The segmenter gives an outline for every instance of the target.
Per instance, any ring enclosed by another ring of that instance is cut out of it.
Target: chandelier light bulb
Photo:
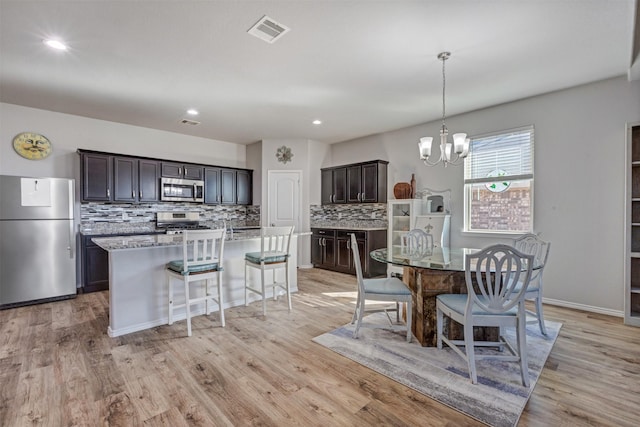
[[[419,145],[420,155],[423,160],[427,158],[431,155],[432,137],[421,137],[420,140]]]
[[[466,139],[466,133],[455,133],[457,134],[453,134],[454,146],[454,152],[459,155],[463,153]]]

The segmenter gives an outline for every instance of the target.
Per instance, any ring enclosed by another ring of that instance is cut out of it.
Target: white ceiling
[[[634,64],[637,0],[508,0],[376,1],[372,0],[208,1],[0,1],[0,101],[15,104],[243,144],[271,138],[303,138],[332,143],[439,119],[441,112],[442,80],[438,53],[447,50],[453,54],[447,62],[447,116],[620,75],[638,76],[637,57]],[[292,29],[272,45],[245,32],[265,14]],[[41,42],[46,37],[59,37],[71,46],[67,52],[52,51]],[[200,125],[190,126],[179,123],[188,108],[198,108]],[[324,122],[319,126],[310,124],[316,117]]]

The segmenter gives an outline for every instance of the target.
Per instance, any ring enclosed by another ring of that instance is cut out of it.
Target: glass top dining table
[[[369,256],[374,260],[399,266],[410,267],[446,271],[465,271],[466,256],[479,252],[482,249],[468,248],[444,247],[434,247],[431,253],[424,254],[407,251],[407,247],[399,246],[393,246],[388,248],[382,248],[371,251]],[[533,270],[540,268],[536,259],[534,262]]]
[[[465,276],[465,267],[467,256],[479,252],[481,249],[469,248],[434,247],[431,253],[423,254],[408,251],[407,247],[397,246],[387,248],[377,249],[369,253],[372,259],[381,262],[404,267],[403,282],[407,284],[415,299],[412,305],[412,332],[421,346],[435,346],[437,337],[436,324],[436,298],[438,294],[447,293],[459,294],[468,292]],[[478,340],[496,341],[498,333],[498,328],[488,327],[474,332]],[[455,323],[446,327],[450,339],[459,339],[463,336],[461,327]],[[541,268],[534,260],[534,269]]]
[[[423,268],[427,269],[449,271],[465,271],[465,266],[466,256],[478,252],[480,249],[466,248],[434,247],[431,254],[410,253],[406,247],[398,246],[391,246],[393,247],[377,249],[370,253],[371,258],[380,262],[392,264],[399,266]]]

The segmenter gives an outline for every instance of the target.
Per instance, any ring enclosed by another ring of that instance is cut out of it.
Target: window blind
[[[533,156],[534,134],[533,125],[525,128],[520,128],[500,134],[481,137],[471,139],[469,155],[465,160],[465,184],[494,182],[499,175],[499,180],[512,181],[533,178]]]

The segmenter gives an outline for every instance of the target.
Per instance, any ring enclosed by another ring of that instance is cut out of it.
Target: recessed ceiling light
[[[312,122],[314,125],[318,125],[322,124],[322,121],[317,119]]]
[[[193,109],[189,109],[188,111],[187,109],[187,114],[192,115],[197,115],[200,113],[197,110]]]
[[[48,46],[54,49],[64,51],[68,49],[67,45],[62,42],[58,40],[51,39],[47,39],[42,41]]]

